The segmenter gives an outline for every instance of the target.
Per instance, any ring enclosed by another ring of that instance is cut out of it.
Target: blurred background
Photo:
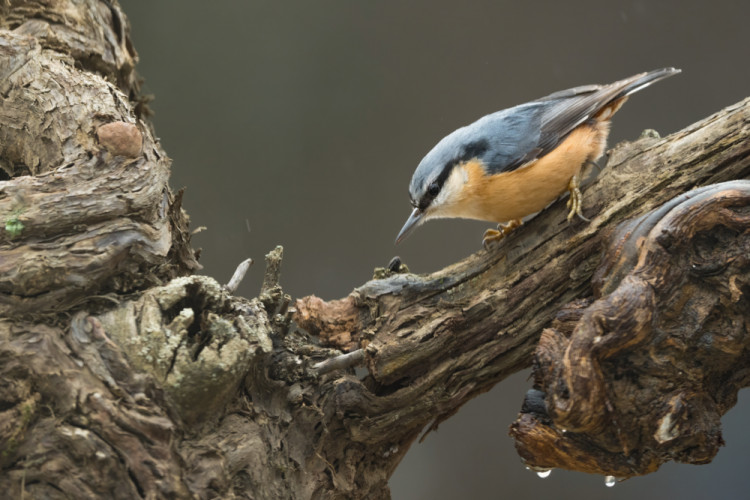
[[[491,225],[468,221],[432,221],[395,249],[393,241],[410,211],[406,186],[420,158],[447,133],[488,113],[576,85],[607,82],[666,65],[682,68],[684,73],[634,95],[615,118],[609,145],[636,138],[645,127],[667,135],[750,95],[747,30],[750,2],[648,1],[513,2],[509,1],[279,1],[119,0],[130,20],[146,92],[154,94],[155,130],[173,161],[172,186],[187,188],[184,203],[194,225],[209,228],[194,238],[194,246],[203,248],[204,273],[226,283],[238,262],[251,256],[256,262],[238,293],[250,297],[258,294],[264,269],[263,256],[278,243],[285,247],[281,285],[296,298],[313,293],[327,299],[341,298],[370,278],[374,267],[383,266],[397,253],[414,272],[429,273],[479,250],[482,231]],[[654,474],[606,488],[602,477],[555,470],[546,480],[523,468],[507,433],[529,385],[527,373],[519,373],[473,401],[409,452],[391,480],[393,499],[599,498],[648,500],[672,496],[683,499],[748,498],[750,433],[744,426],[750,415],[750,398],[741,392],[739,404],[723,420],[726,444],[712,464],[704,466],[668,464]]]

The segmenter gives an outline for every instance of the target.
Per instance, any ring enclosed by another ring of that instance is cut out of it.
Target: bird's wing
[[[511,171],[543,156],[556,148],[574,129],[593,117],[606,106],[657,81],[680,72],[672,68],[666,68],[646,73],[642,73],[607,85],[586,85],[557,92],[533,102],[493,114],[485,118],[493,153],[485,160],[490,174]]]

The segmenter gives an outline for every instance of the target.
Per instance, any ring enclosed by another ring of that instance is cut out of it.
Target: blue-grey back
[[[491,175],[514,170],[535,159],[545,155],[559,145],[574,129],[593,117],[607,105],[664,78],[677,74],[679,70],[672,68],[665,68],[640,74],[606,85],[586,85],[559,91],[534,101],[490,114],[469,125],[458,129],[441,140],[422,160],[415,171],[410,184],[410,193],[413,202],[423,199],[430,184],[436,184],[440,189],[455,164],[475,158],[480,160],[487,173]]]

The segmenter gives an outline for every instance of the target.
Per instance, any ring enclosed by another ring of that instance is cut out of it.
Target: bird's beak
[[[395,244],[399,243],[409,235],[414,229],[420,225],[423,221],[424,212],[418,208],[414,208],[412,212],[404,225],[400,231],[396,239]]]

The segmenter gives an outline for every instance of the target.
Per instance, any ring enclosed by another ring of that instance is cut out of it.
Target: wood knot
[[[100,126],[96,132],[99,143],[113,155],[134,158],[138,157],[141,152],[143,139],[141,133],[134,124],[121,121],[117,121]]]
[[[541,335],[534,358],[534,388],[528,393],[520,415],[511,429],[519,453],[530,468],[563,468],[624,478],[652,472],[667,460],[698,464],[711,461],[722,444],[720,417],[737,402],[737,392],[749,383],[745,373],[750,337],[746,326],[750,320],[750,261],[747,250],[750,246],[750,180],[737,180],[698,188],[678,196],[642,216],[623,223],[614,234],[597,273],[599,299],[569,305]]]

